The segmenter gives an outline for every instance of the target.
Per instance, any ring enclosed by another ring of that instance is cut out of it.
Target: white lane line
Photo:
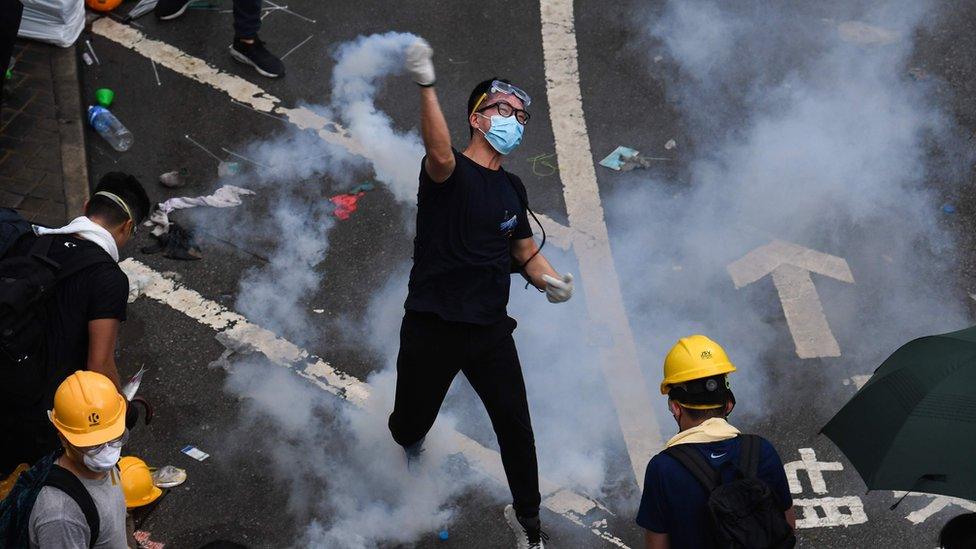
[[[841,357],[840,347],[833,335],[823,310],[822,304],[810,274],[815,273],[849,283],[854,283],[853,275],[845,259],[780,240],[773,241],[753,250],[726,267],[736,287],[740,288],[757,281],[770,274],[778,292],[789,329],[794,340],[797,355],[801,358],[832,357]]]
[[[647,463],[651,456],[663,447],[661,432],[650,399],[650,391],[640,370],[636,348],[624,305],[611,251],[582,105],[572,0],[540,0],[547,97],[551,110],[559,110],[559,116],[551,116],[559,169],[570,226],[581,239],[573,241],[580,268],[580,277],[593,331],[607,334],[600,346],[600,362],[609,391],[614,403],[636,480],[640,484]]]
[[[241,315],[164,276],[141,262],[128,257],[119,264],[130,280],[130,301],[144,295],[177,311],[216,331],[218,339],[227,347],[234,350],[251,350],[262,353],[274,364],[291,369],[323,390],[340,397],[362,408],[371,394],[370,386],[354,376],[336,369],[330,363],[265,329],[252,323]],[[596,522],[612,514],[608,509],[592,499],[563,488],[544,478],[540,478],[540,489],[543,494],[543,506],[590,531],[607,542],[621,548],[627,547],[622,540],[614,536],[603,527],[592,526],[596,516]],[[507,482],[499,454],[455,430],[450,436],[458,452],[462,454],[471,466],[506,486]]]
[[[92,32],[113,41],[146,57],[158,64],[191,79],[210,86],[229,95],[232,100],[263,113],[282,115],[289,122],[301,129],[313,129],[325,141],[346,148],[349,152],[370,158],[369,154],[337,123],[319,115],[304,107],[290,108],[282,106],[280,99],[245,79],[223,71],[164,42],[149,38],[140,31],[109,18],[101,18],[93,23]]]

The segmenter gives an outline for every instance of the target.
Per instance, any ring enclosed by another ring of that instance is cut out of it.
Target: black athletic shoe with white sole
[[[170,20],[175,19],[183,15],[193,0],[159,0],[154,9],[154,13],[157,18],[161,20]]]
[[[264,47],[264,43],[260,39],[255,38],[253,43],[247,43],[236,37],[229,50],[232,57],[239,62],[252,66],[260,74],[266,77],[273,78],[284,76],[285,72],[285,68],[283,62],[271,53]]]
[[[504,510],[504,516],[509,526],[515,535],[517,549],[545,549],[549,537],[545,532],[541,530],[541,524],[538,516],[530,518],[519,517],[514,509],[512,505],[507,505]]]

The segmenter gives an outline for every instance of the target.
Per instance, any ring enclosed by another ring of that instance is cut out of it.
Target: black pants
[[[497,437],[503,464],[517,513],[525,517],[537,517],[541,500],[539,491],[537,459],[522,373],[512,333],[517,323],[511,317],[489,326],[446,321],[433,314],[407,311],[401,325],[394,410],[389,419],[389,427],[395,441],[405,447],[420,441],[431,428],[454,377],[462,371],[484,404]]]
[[[234,0],[233,5],[233,9],[235,36],[238,38],[244,38],[248,39],[256,37],[261,25],[261,16],[262,0]]]
[[[6,78],[6,72],[16,39],[22,16],[23,6],[20,0],[0,0],[0,70],[0,104],[3,100],[3,89]]]

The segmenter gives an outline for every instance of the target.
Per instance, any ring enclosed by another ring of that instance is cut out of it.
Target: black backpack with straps
[[[112,258],[101,249],[84,248],[68,263],[63,266],[49,257],[55,235],[35,236],[28,222],[13,210],[0,208],[0,394],[6,403],[24,406],[36,404],[43,393],[47,370],[45,333],[46,301],[52,297],[55,289],[61,281],[83,270],[100,263],[113,262]],[[33,240],[27,253],[14,255],[9,251],[23,239]]]
[[[741,444],[735,479],[723,485],[721,475],[700,452],[690,445],[685,444],[668,447],[664,452],[682,464],[704,487],[708,493],[708,513],[711,528],[709,533],[714,547],[725,549],[788,549],[795,546],[796,538],[778,501],[767,483],[758,478],[761,438],[755,435],[741,434],[739,437]]]
[[[29,524],[30,516],[38,496],[43,487],[51,486],[65,493],[79,506],[89,527],[89,547],[94,547],[100,534],[100,517],[95,503],[85,486],[74,474],[55,463],[64,450],[59,450],[46,456],[20,475],[11,491],[0,503],[0,548],[24,548],[29,546]]]

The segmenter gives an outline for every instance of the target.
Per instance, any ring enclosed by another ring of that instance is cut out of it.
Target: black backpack
[[[723,485],[720,472],[714,468],[702,454],[690,445],[678,445],[667,448],[664,452],[682,464],[705,488],[709,495],[707,507],[711,525],[710,534],[715,548],[772,549],[788,549],[795,546],[796,538],[786,519],[778,501],[768,485],[757,477],[761,438],[755,435],[738,435],[741,442],[739,459],[735,479]]]
[[[51,235],[34,236],[30,224],[15,211],[0,207],[0,387],[4,403],[25,406],[34,405],[43,394],[47,368],[45,336],[46,300],[52,296],[58,283],[68,277],[96,264],[113,261],[111,257],[101,249],[87,248],[69,263],[63,266],[50,258],[49,253],[55,237]],[[33,239],[26,255],[10,255],[10,250],[20,239]]]
[[[29,519],[38,495],[44,486],[52,486],[62,491],[74,500],[82,511],[89,526],[89,547],[93,547],[97,541],[100,531],[100,520],[97,508],[89,492],[75,475],[55,463],[64,450],[59,450],[41,459],[18,477],[17,481],[4,500],[0,501],[0,548],[29,548]]]

